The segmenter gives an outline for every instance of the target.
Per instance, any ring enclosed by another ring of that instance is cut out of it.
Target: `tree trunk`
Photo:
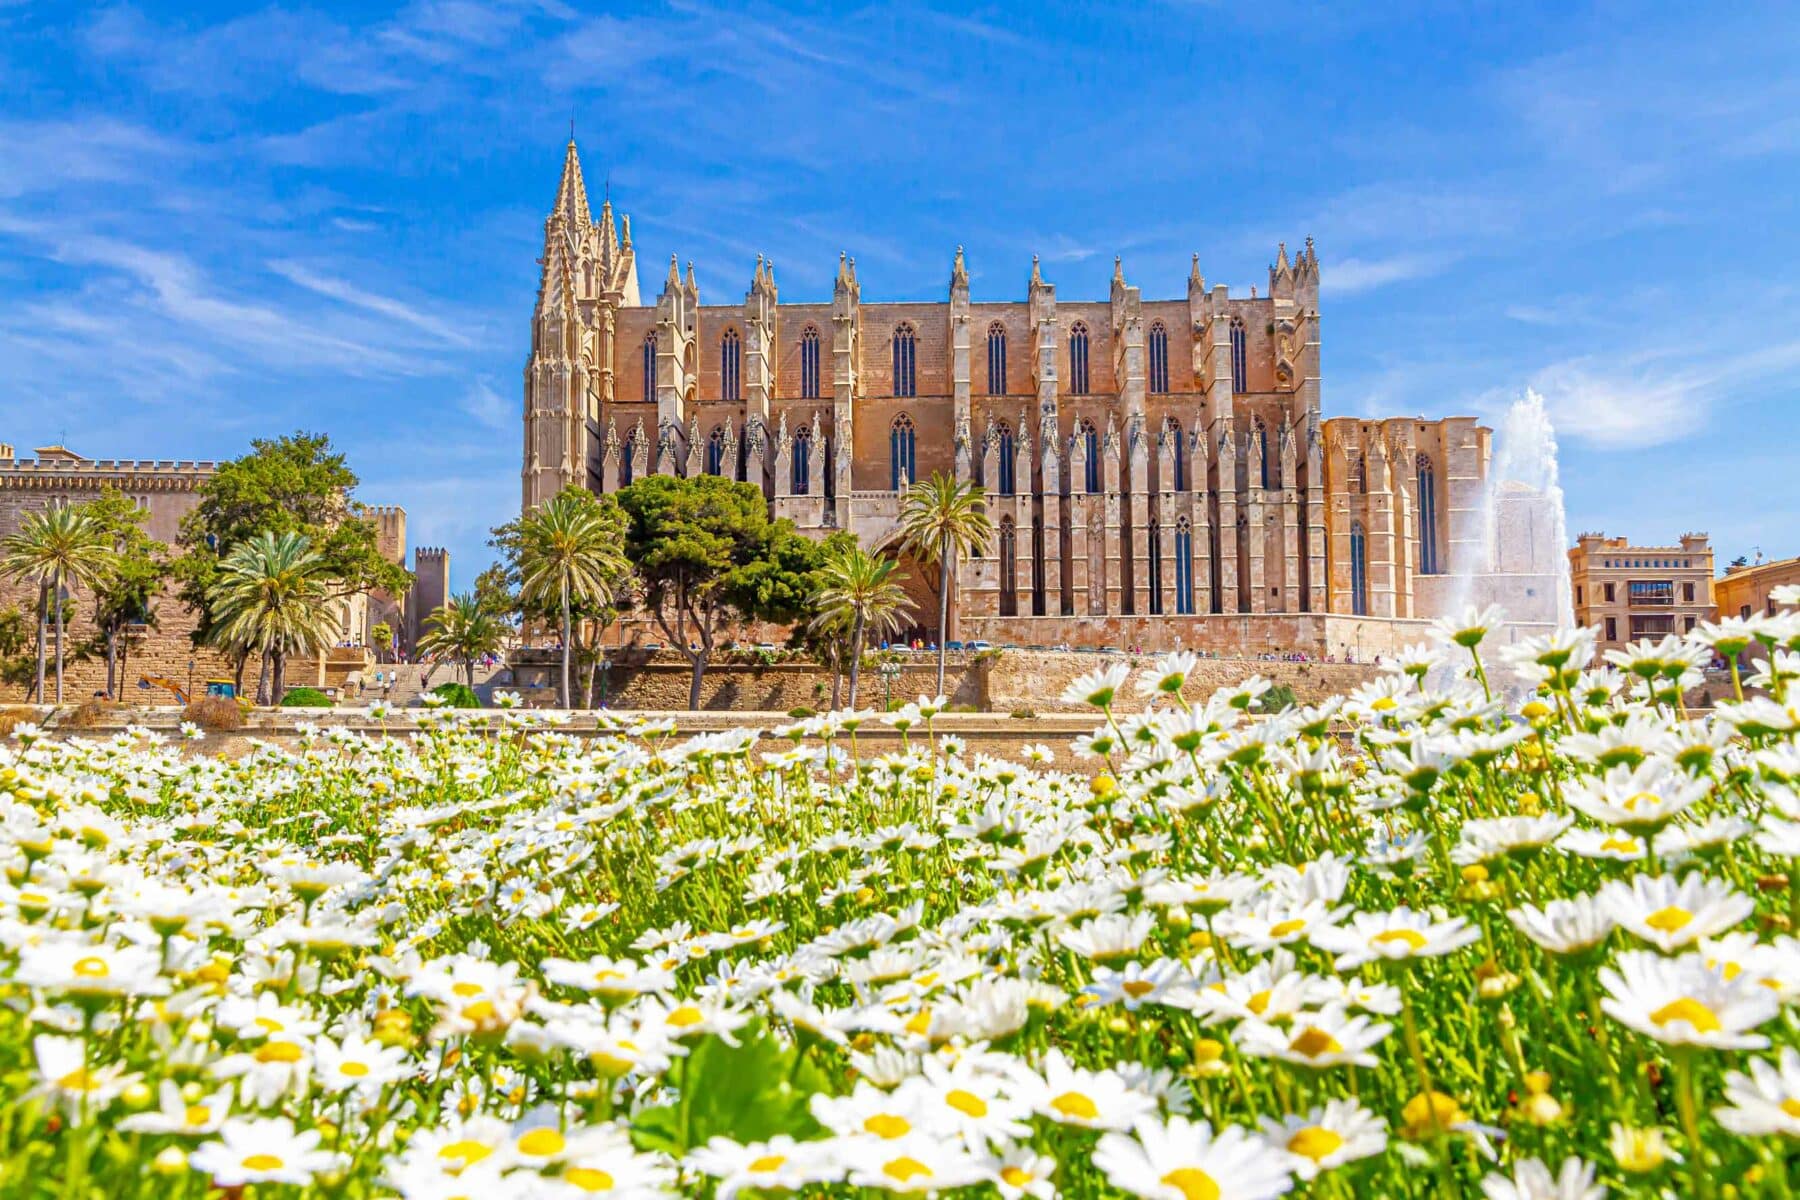
[[[850,649],[851,659],[849,674],[848,708],[855,709],[857,701],[864,630],[864,618],[860,612],[854,622]]]
[[[571,609],[566,583],[563,590],[561,613],[562,654],[561,665],[561,704],[564,709],[572,708],[571,698],[571,661],[572,649],[571,626]]]
[[[950,590],[954,576],[953,548],[951,538],[946,534],[942,541],[939,558],[940,580],[940,606],[938,622],[936,692],[940,698],[944,694]]]
[[[55,607],[55,661],[56,703],[60,705],[64,699],[64,606],[61,595],[61,576],[59,571],[53,576],[52,593],[52,601]]]
[[[278,649],[272,653],[271,688],[270,704],[279,705],[284,697],[285,671],[285,651]]]
[[[834,712],[840,708],[841,685],[843,676],[843,662],[841,649],[833,651],[831,664],[832,674],[831,708]]]
[[[699,653],[688,652],[692,666],[689,701],[689,710],[697,711],[701,706],[702,685],[706,662],[706,655],[704,645]]]
[[[475,684],[475,660],[472,658],[466,658],[463,663],[468,687],[473,691]]]
[[[256,696],[256,704],[264,706],[269,705],[270,671],[270,654],[265,650],[260,657],[258,682]],[[196,697],[188,696],[190,703]]]
[[[590,660],[588,679],[584,699],[584,708],[591,709],[595,707],[595,695],[599,682],[601,670],[600,664],[603,657],[597,644],[593,650]]]
[[[105,649],[106,659],[106,694],[109,699],[116,698],[118,630],[117,625],[109,624],[106,633]]]
[[[47,580],[40,579],[40,588],[38,612],[36,667],[34,690],[34,699],[39,703],[44,703],[47,666],[48,638],[48,606],[49,586]]]

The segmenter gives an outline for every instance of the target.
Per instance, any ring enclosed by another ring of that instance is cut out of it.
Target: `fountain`
[[[1504,644],[1574,622],[1563,495],[1558,478],[1558,453],[1554,429],[1541,396],[1529,390],[1509,407],[1498,424],[1485,484],[1463,541],[1453,546],[1449,612],[1460,612],[1468,605],[1498,604],[1505,612],[1508,623],[1491,638]]]

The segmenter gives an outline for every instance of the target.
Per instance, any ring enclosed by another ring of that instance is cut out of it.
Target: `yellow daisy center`
[[[775,1171],[787,1162],[787,1156],[775,1154],[761,1156],[750,1162],[746,1169],[752,1173],[765,1173]]]
[[[1342,1044],[1329,1033],[1315,1026],[1309,1026],[1293,1038],[1289,1048],[1295,1052],[1309,1058],[1314,1058],[1331,1053],[1337,1053],[1343,1050]]]
[[[1678,906],[1669,906],[1650,914],[1645,920],[1645,924],[1652,929],[1667,933],[1677,932],[1694,920],[1694,914]]]
[[[1371,945],[1377,947],[1403,942],[1411,951],[1419,951],[1427,945],[1427,939],[1417,931],[1410,929],[1393,929],[1378,934],[1370,939]]]
[[[1000,1173],[1000,1179],[1014,1188],[1022,1187],[1034,1178],[1025,1170],[1017,1166],[1005,1166]]]
[[[1050,1107],[1063,1115],[1083,1120],[1095,1120],[1098,1116],[1098,1107],[1091,1098],[1078,1092],[1070,1091],[1059,1095],[1051,1101]]]
[[[1122,991],[1134,999],[1140,998],[1154,990],[1154,984],[1150,982],[1141,980],[1133,980],[1122,984]]]
[[[1223,1194],[1217,1182],[1204,1171],[1193,1167],[1180,1167],[1161,1177],[1161,1182],[1170,1186],[1181,1192],[1185,1200],[1217,1200]]]
[[[1800,1099],[1789,1098],[1782,1101],[1780,1107],[1781,1111],[1791,1118],[1800,1119]]]
[[[1638,849],[1638,844],[1634,839],[1619,837],[1607,837],[1599,844],[1602,850],[1625,854],[1635,853]]]
[[[517,1146],[520,1152],[528,1155],[544,1157],[556,1154],[562,1151],[566,1144],[562,1135],[556,1130],[547,1128],[537,1128],[526,1133],[518,1139]]]
[[[883,1173],[897,1181],[904,1183],[918,1176],[932,1177],[933,1173],[927,1165],[912,1157],[904,1156],[883,1164]]]
[[[688,1027],[701,1023],[704,1019],[704,1015],[697,1007],[690,1005],[683,1005],[671,1011],[666,1020],[667,1024],[682,1028]]]
[[[437,1154],[440,1159],[457,1161],[464,1166],[473,1165],[492,1155],[494,1149],[485,1143],[471,1139],[463,1139],[444,1145]]]
[[[1282,921],[1272,926],[1268,935],[1275,938],[1287,937],[1304,929],[1306,925],[1305,920],[1296,918]]]
[[[989,1110],[987,1103],[977,1096],[965,1090],[955,1089],[946,1094],[945,1101],[949,1106],[969,1116],[978,1118],[986,1116]]]
[[[479,985],[468,982],[457,982],[452,985],[451,990],[454,995],[460,998],[467,998],[480,995],[484,989]]]
[[[370,1072],[369,1066],[365,1063],[358,1061],[347,1061],[340,1064],[339,1071],[342,1075],[357,1078],[366,1077]]]
[[[1260,1016],[1266,1011],[1272,999],[1272,989],[1266,989],[1252,995],[1246,1003],[1246,1007],[1253,1013]]]
[[[284,1160],[276,1155],[265,1153],[257,1153],[245,1157],[242,1161],[242,1166],[249,1170],[264,1172],[277,1170],[284,1166]]]
[[[1698,1032],[1705,1033],[1717,1032],[1723,1028],[1717,1015],[1710,1007],[1692,997],[1682,997],[1650,1013],[1650,1019],[1660,1027],[1676,1021],[1686,1022]]]
[[[77,960],[72,967],[73,974],[80,978],[104,978],[110,976],[110,966],[102,957],[90,956]]]
[[[304,1055],[300,1046],[292,1042],[282,1041],[267,1042],[255,1051],[254,1056],[257,1061],[264,1063],[278,1062],[285,1063],[299,1062]]]
[[[1309,1158],[1317,1164],[1343,1146],[1345,1139],[1336,1132],[1321,1126],[1309,1126],[1296,1132],[1286,1144],[1289,1152]]]
[[[205,1105],[194,1105],[186,1108],[184,1115],[184,1123],[191,1126],[199,1126],[204,1125],[210,1121],[211,1113],[210,1107]]]
[[[610,1174],[597,1168],[577,1167],[564,1172],[561,1178],[581,1190],[590,1193],[595,1193],[612,1190],[615,1180]]]
[[[893,1139],[903,1136],[911,1131],[911,1123],[903,1117],[892,1114],[875,1114],[864,1120],[864,1130],[884,1139]]]

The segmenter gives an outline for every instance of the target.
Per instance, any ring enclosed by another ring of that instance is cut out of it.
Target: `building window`
[[[996,322],[989,327],[987,338],[988,385],[987,390],[990,395],[1003,395],[1006,391],[1006,369],[1007,349],[1006,336],[1003,326]]]
[[[1610,642],[1618,642],[1617,629],[1617,622],[1615,617],[1606,617],[1604,621],[1605,641]]]
[[[1185,439],[1181,423],[1174,416],[1165,419],[1165,434],[1167,443],[1170,447],[1169,458],[1171,469],[1171,478],[1169,482],[1173,491],[1187,491],[1185,449]]]
[[[1160,321],[1150,328],[1148,339],[1149,373],[1149,390],[1156,395],[1170,392],[1168,360],[1168,337],[1166,329]]]
[[[913,327],[908,324],[902,324],[893,333],[893,395],[901,397],[916,397],[916,336]]]
[[[643,366],[643,401],[652,402],[657,399],[656,381],[657,375],[657,336],[653,333],[646,337],[642,350]]]
[[[1017,616],[1017,593],[1016,586],[1017,564],[1017,539],[1016,524],[1012,516],[1006,515],[1001,518],[998,538],[1000,570],[1000,587],[999,608],[1001,616]]]
[[[1016,489],[1016,459],[1014,435],[1010,425],[1001,421],[996,427],[995,434],[997,459],[995,484],[997,493],[1003,495],[1013,495]]]
[[[621,487],[629,485],[633,480],[633,475],[637,441],[635,430],[626,440],[622,446],[619,482]]]
[[[1615,586],[1614,582],[1603,582],[1603,598],[1606,603],[1614,603],[1616,599]]]
[[[1628,603],[1632,606],[1646,606],[1665,607],[1674,605],[1674,588],[1672,580],[1634,580],[1628,582]]]
[[[1194,613],[1193,556],[1192,528],[1189,518],[1182,516],[1177,519],[1174,544],[1175,564],[1175,588],[1176,610],[1179,615],[1190,615]]]
[[[726,401],[737,401],[741,399],[741,342],[736,329],[727,329],[721,337],[720,354],[721,398]]]
[[[1684,617],[1684,632],[1691,632],[1695,629],[1697,620],[1696,615],[1689,614]]]
[[[1653,615],[1633,615],[1629,617],[1631,639],[1636,640],[1642,638],[1672,634],[1675,630],[1675,617],[1671,614],[1657,614]]]
[[[1694,582],[1683,582],[1683,603],[1692,604],[1696,602],[1696,588]]]
[[[1420,573],[1429,575],[1442,573],[1438,547],[1437,499],[1435,492],[1435,469],[1430,457],[1422,453],[1417,456],[1418,524],[1420,548]]]
[[[791,492],[796,495],[807,495],[809,491],[810,460],[812,436],[809,428],[802,427],[793,438],[791,444]]]
[[[1148,525],[1148,537],[1149,615],[1163,615],[1162,587],[1161,535],[1160,522],[1152,517]]]
[[[1584,604],[1583,591],[1582,585],[1577,584],[1574,589],[1576,606],[1579,607]]]
[[[1085,470],[1084,489],[1089,494],[1098,494],[1101,490],[1100,442],[1097,430],[1090,420],[1083,417],[1079,423],[1077,436],[1082,439],[1085,459]]]
[[[807,399],[818,399],[820,395],[820,336],[816,327],[808,326],[803,332],[801,342],[801,397]]]
[[[1367,484],[1366,455],[1360,450],[1350,457],[1350,483],[1351,491],[1356,494],[1366,494],[1368,489]]]
[[[1234,319],[1230,328],[1230,342],[1232,385],[1233,392],[1240,393],[1247,391],[1247,363],[1246,330],[1242,321]]]
[[[1352,613],[1361,617],[1369,612],[1366,555],[1366,534],[1361,522],[1353,522],[1350,529],[1350,560]]]
[[[704,461],[705,474],[716,476],[724,475],[724,427],[715,425],[708,436]]]
[[[1270,458],[1266,422],[1260,417],[1256,417],[1254,424],[1254,434],[1257,440],[1260,469],[1259,487],[1267,490],[1271,485],[1272,473],[1270,467]]]
[[[1078,322],[1072,327],[1069,338],[1071,394],[1084,395],[1089,392],[1089,334],[1085,323]]]
[[[915,434],[914,422],[908,414],[902,413],[892,423],[890,439],[891,463],[891,488],[898,491],[916,479]]]

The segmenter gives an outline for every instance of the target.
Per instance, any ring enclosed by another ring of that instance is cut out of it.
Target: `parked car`
[[[967,649],[976,652],[982,652],[993,648],[990,642],[983,640],[977,640],[967,643]],[[952,648],[959,648],[953,643]]]
[[[965,649],[965,644],[959,640],[950,640],[946,642],[946,649],[949,651],[961,651]]]

